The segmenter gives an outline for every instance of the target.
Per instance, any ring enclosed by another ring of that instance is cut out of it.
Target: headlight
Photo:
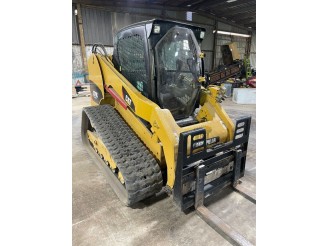
[[[158,25],[154,25],[153,32],[153,33],[157,34],[160,33],[160,26]]]

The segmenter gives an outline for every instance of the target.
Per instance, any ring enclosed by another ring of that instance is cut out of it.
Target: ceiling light
[[[253,27],[247,27],[251,29]]]
[[[236,33],[221,31],[217,31],[218,34],[222,34],[226,35],[235,36],[247,37],[251,37],[251,35]]]
[[[225,1],[228,3],[234,2],[238,0],[227,0],[229,1]]]
[[[188,7],[192,6],[190,5],[190,4],[186,6]]]
[[[186,20],[191,21],[192,21],[192,13],[194,12],[187,11],[186,14]]]

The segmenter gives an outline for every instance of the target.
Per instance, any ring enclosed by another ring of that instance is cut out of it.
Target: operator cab
[[[199,57],[201,52],[199,46],[205,34],[206,29],[181,23],[161,20],[158,19],[134,24],[123,29],[116,35],[114,42],[113,62],[115,66],[128,80],[138,90],[146,97],[158,104],[162,108],[168,109],[176,120],[185,119],[192,115],[198,100],[201,84],[197,81],[201,74],[201,61]]]

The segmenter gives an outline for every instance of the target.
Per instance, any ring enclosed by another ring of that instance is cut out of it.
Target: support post
[[[217,30],[218,26],[217,22],[218,23],[216,19],[215,22],[215,30],[214,37],[213,52],[213,57],[212,55],[213,59],[212,66],[212,71],[216,71],[215,67],[216,69],[216,58],[217,42]]]
[[[81,6],[78,2],[76,5],[77,7],[77,11],[78,27],[78,31],[80,44],[81,50],[82,61],[84,70],[86,72],[88,71],[87,64],[86,51],[84,35],[83,27],[83,23],[81,11]]]
[[[246,39],[245,55],[246,58],[249,58],[250,55],[251,45],[252,34],[250,33],[249,33],[251,36],[247,38]]]

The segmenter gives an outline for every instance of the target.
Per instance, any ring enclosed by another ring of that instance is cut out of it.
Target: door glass
[[[193,33],[190,29],[179,27],[173,27],[166,34],[157,44],[155,48],[157,71],[157,96],[162,108],[169,109],[173,115],[175,119],[179,119],[189,117],[193,111],[200,89],[200,84],[197,79],[200,75],[200,60],[199,56],[200,50],[197,42]]]

